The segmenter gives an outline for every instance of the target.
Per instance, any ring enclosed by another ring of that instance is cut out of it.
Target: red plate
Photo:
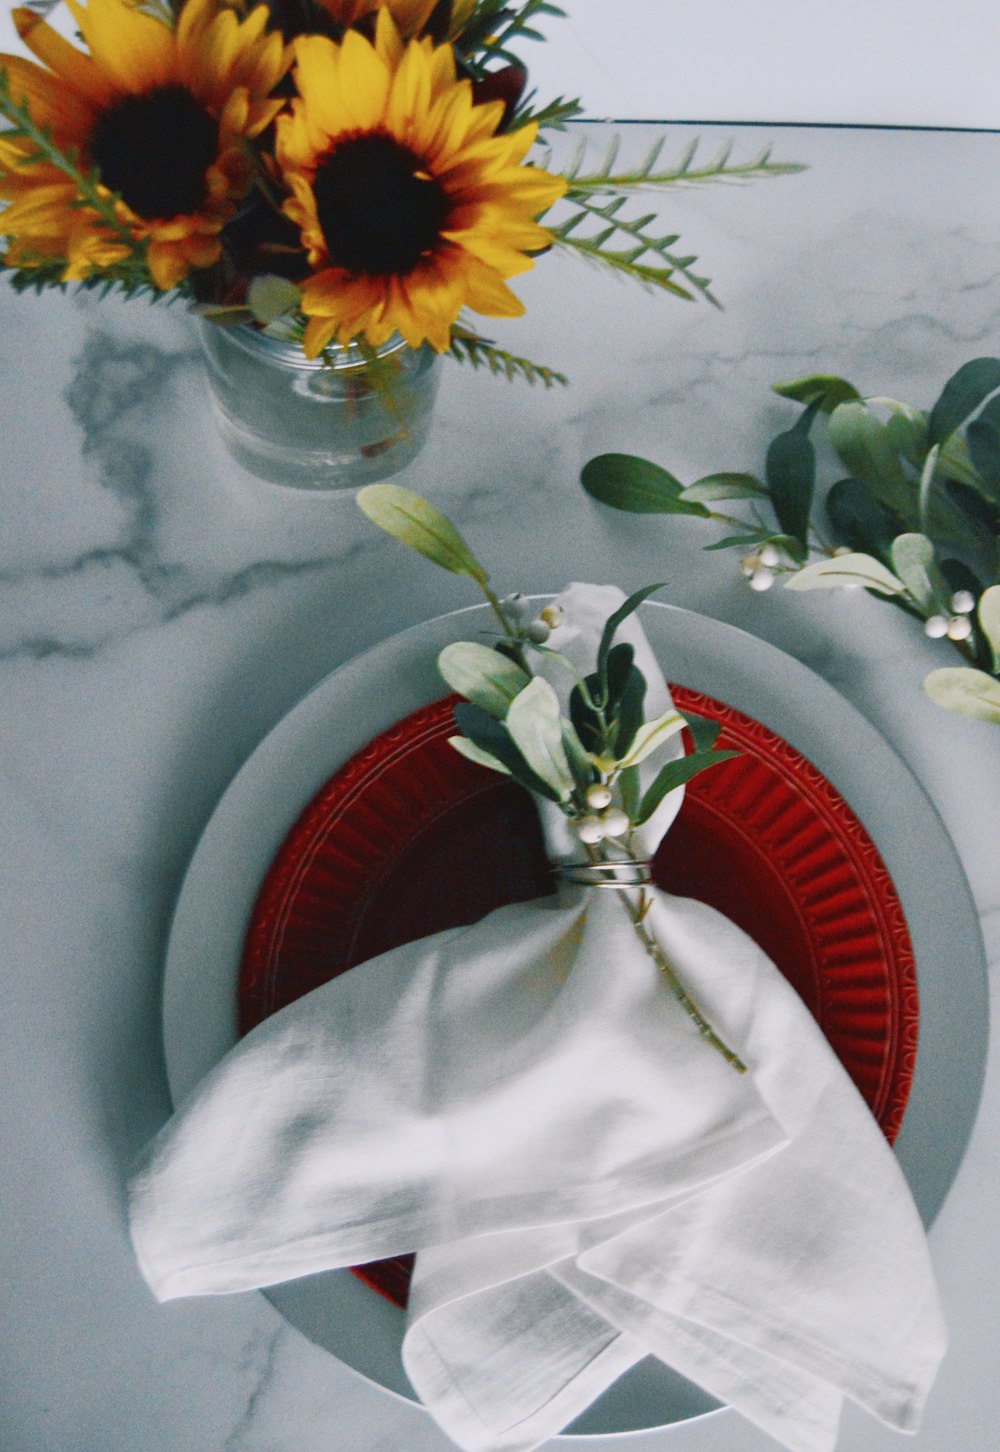
[[[913,955],[899,900],[876,848],[853,812],[821,774],[783,739],[743,713],[687,689],[673,686],[676,707],[722,721],[719,744],[738,748],[740,755],[695,778],[654,862],[654,880],[668,891],[703,900],[736,922],[767,952],[809,1007],[891,1143],[900,1127],[916,1059],[918,1005]],[[475,921],[501,905],[546,895],[553,889],[534,806],[525,791],[458,755],[445,741],[454,731],[450,698],[414,712],[357,753],[322,787],[294,825],[264,879],[248,929],[238,984],[240,1033],[345,970],[393,947],[445,928]],[[399,1304],[405,1304],[409,1257],[364,1266],[361,1277]]]

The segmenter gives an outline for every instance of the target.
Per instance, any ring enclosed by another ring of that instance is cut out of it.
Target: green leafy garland
[[[638,864],[632,839],[670,793],[702,771],[738,753],[714,748],[720,724],[671,710],[651,720],[645,720],[646,679],[635,663],[633,645],[614,641],[619,627],[660,585],[647,586],[631,595],[607,620],[598,646],[594,670],[582,679],[570,661],[546,643],[561,619],[558,607],[546,606],[537,613],[517,596],[497,597],[485,570],[451,522],[414,491],[387,483],[362,488],[356,502],[368,518],[392,537],[452,573],[471,578],[484,595],[498,628],[493,646],[477,641],[457,641],[443,648],[437,663],[443,679],[463,700],[452,711],[458,732],[449,743],[472,762],[504,775],[558,807],[570,823],[589,864]],[[718,1036],[687,992],[646,923],[651,900],[644,886],[636,892],[621,890],[615,894],[628,915],[638,939],[703,1038],[739,1072],[746,1071],[743,1062]],[[687,726],[695,750],[663,765],[641,795],[638,766]],[[559,663],[574,679],[567,720],[552,683],[532,671],[532,657],[539,654]]]
[[[928,637],[948,639],[967,664],[931,671],[923,686],[937,704],[972,718],[1000,723],[1000,359],[985,356],[966,363],[949,379],[929,412],[886,396],[863,397],[848,380],[824,373],[773,385],[774,391],[802,407],[799,419],[768,446],[762,478],[752,473],[713,473],[685,486],[667,470],[650,461],[621,453],[597,456],[585,465],[580,479],[585,490],[601,503],[630,512],[692,515],[737,528],[705,549],[741,548],[743,571],[753,589],[765,589],[780,579],[791,590],[862,588],[923,622]],[[847,473],[835,481],[825,494],[825,525],[817,523],[815,451],[810,432],[823,420],[827,439]],[[746,500],[748,515],[737,517],[709,506],[728,500]]]

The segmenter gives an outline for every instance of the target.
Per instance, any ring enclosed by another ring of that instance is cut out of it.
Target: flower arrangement
[[[863,589],[921,621],[928,637],[947,640],[967,663],[933,670],[924,681],[925,691],[937,704],[965,716],[1000,724],[1000,359],[985,357],[967,362],[949,379],[929,412],[887,396],[864,397],[844,378],[824,374],[773,384],[774,391],[803,407],[795,424],[771,440],[762,475],[727,472],[710,474],[685,487],[674,475],[650,460],[610,453],[592,458],[581,471],[583,488],[600,502],[629,512],[691,515],[736,529],[705,549],[739,549],[741,570],[753,590],[767,590],[780,579],[789,590]],[[816,454],[809,432],[822,419],[829,444],[848,475],[835,481],[825,494],[825,525],[816,522]],[[712,506],[731,500],[744,501],[749,514],[735,517]]]
[[[801,168],[771,161],[768,151],[744,164],[731,163],[728,153],[697,167],[692,147],[670,168],[659,165],[660,145],[635,169],[615,170],[615,148],[591,171],[580,154],[561,172],[546,153],[529,156],[538,138],[581,113],[577,101],[536,102],[514,44],[540,37],[535,24],[563,12],[540,0],[266,0],[65,0],[84,48],[78,48],[29,8],[13,11],[19,35],[37,60],[0,55],[0,181],[1,267],[17,289],[66,285],[181,297],[216,323],[247,323],[299,342],[309,359],[354,343],[368,359],[393,334],[499,374],[552,384],[564,376],[493,346],[467,316],[515,317],[524,307],[508,284],[550,249],[566,250],[654,290],[715,301],[693,258],[673,251],[677,238],[650,231],[651,216],[626,216],[626,197],[640,189],[781,175]]]
[[[519,595],[496,596],[487,573],[453,525],[420,495],[400,486],[376,483],[359,491],[356,502],[369,519],[400,542],[449,571],[473,579],[490,607],[497,628],[490,645],[480,640],[449,643],[438,656],[438,668],[446,684],[463,700],[452,710],[458,732],[448,743],[472,762],[507,776],[556,807],[567,819],[586,861],[609,885],[638,886],[637,896],[616,892],[642,944],[703,1037],[741,1074],[746,1066],[717,1035],[682,984],[663,951],[646,926],[648,866],[636,853],[634,836],[673,791],[703,771],[738,753],[715,747],[719,723],[673,710],[646,721],[644,708],[647,686],[630,643],[614,643],[619,626],[661,585],[646,586],[630,595],[605,623],[592,672],[581,678],[571,661],[547,643],[561,621],[558,606],[535,607]],[[642,791],[638,767],[688,728],[694,750],[664,763]],[[556,662],[574,678],[566,718],[552,682],[534,671],[532,662],[542,655]]]

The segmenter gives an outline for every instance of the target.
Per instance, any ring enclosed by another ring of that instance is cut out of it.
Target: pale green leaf
[[[817,374],[798,379],[772,384],[772,390],[782,396],[807,405],[819,399],[821,411],[828,413],[840,403],[859,399],[860,395],[854,386],[842,378],[833,375]]]
[[[505,775],[511,774],[508,768],[493,755],[464,736],[457,735],[448,738],[448,744],[464,757],[477,764]]]
[[[785,588],[797,590],[829,589],[853,585],[860,585],[887,595],[905,594],[905,588],[902,582],[874,557],[861,553],[850,553],[821,560],[805,566],[785,581]]]
[[[748,474],[724,472],[703,477],[681,491],[680,498],[688,502],[708,502],[716,500],[742,498],[753,498],[767,495],[767,490],[763,483],[754,476]]]
[[[947,587],[937,569],[933,542],[924,534],[911,532],[896,536],[891,547],[891,560],[896,573],[916,602],[927,612],[934,613],[946,608],[948,596]]]
[[[937,704],[959,714],[981,720],[1000,723],[1000,682],[985,672],[969,667],[950,667],[933,671],[924,680],[924,691]]]
[[[853,478],[868,486],[876,497],[904,514],[912,504],[911,492],[906,483],[893,434],[863,403],[851,401],[838,405],[830,416],[827,437]]]
[[[299,308],[301,299],[298,287],[286,278],[273,275],[262,275],[252,279],[247,290],[247,305],[255,320],[264,325],[274,323],[279,318]]]
[[[992,653],[994,669],[1000,670],[1000,585],[995,585],[988,588],[980,597],[977,613],[980,626],[989,644]]]
[[[530,680],[528,673],[508,657],[485,645],[470,641],[459,641],[446,646],[438,656],[438,668],[449,687],[496,718],[502,720],[514,698]]]
[[[466,575],[481,583],[487,581],[489,576],[472,554],[459,533],[446,517],[415,492],[398,485],[373,484],[361,489],[357,496],[357,504],[368,518],[398,541],[455,574]]]
[[[687,723],[685,719],[678,711],[671,710],[658,718],[643,724],[637,731],[627,754],[619,760],[622,767],[636,766],[681,731]]]
[[[574,781],[563,742],[561,713],[556,692],[549,682],[537,676],[515,698],[508,711],[506,725],[511,738],[529,768],[564,800],[572,794]]]

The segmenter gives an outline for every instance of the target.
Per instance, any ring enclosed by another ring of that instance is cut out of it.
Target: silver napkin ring
[[[558,865],[554,869],[564,880],[581,885],[600,888],[621,889],[641,886],[653,880],[650,860],[621,862],[571,863]]]

